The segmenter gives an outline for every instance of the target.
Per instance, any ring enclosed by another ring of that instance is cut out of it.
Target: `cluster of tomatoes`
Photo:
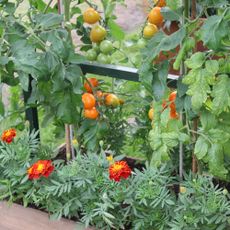
[[[93,47],[86,52],[86,56],[87,60],[92,61],[97,61],[104,64],[110,64],[111,62],[110,54],[112,53],[114,49],[113,44],[112,42],[108,40],[103,40],[107,37],[107,32],[105,28],[99,24],[97,23],[100,21],[101,17],[99,13],[94,9],[93,8],[89,8],[83,13],[83,17],[84,23],[88,24],[93,25],[90,32],[90,39],[93,44]]]
[[[161,13],[161,7],[167,6],[166,5],[165,0],[153,0],[155,5],[157,5],[149,12],[148,17],[148,22],[146,26],[145,26],[143,30],[143,34],[144,38],[148,38],[147,39],[151,38],[157,33],[159,29],[158,28],[162,26],[164,18],[163,17]]]
[[[100,114],[97,108],[97,107],[105,105],[106,106],[111,108],[115,108],[125,103],[124,102],[123,100],[118,98],[115,94],[109,93],[105,93],[99,90],[99,81],[95,78],[88,78],[86,82],[84,83],[84,87],[86,91],[87,92],[82,95],[82,100],[84,107],[84,117],[88,119],[91,119],[96,120],[99,116]]]
[[[167,101],[163,101],[162,105],[163,109],[162,111],[163,111],[167,108],[169,107],[170,109],[170,119],[179,119],[179,116],[176,110],[175,99],[176,101],[177,91],[172,91],[174,92],[171,92],[169,96]],[[148,113],[148,116],[150,120],[153,120],[154,118],[154,108],[151,108]]]

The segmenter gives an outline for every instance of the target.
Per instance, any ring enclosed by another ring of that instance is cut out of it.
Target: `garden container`
[[[57,221],[50,220],[47,213],[42,211],[31,208],[26,208],[18,204],[9,204],[6,202],[0,202],[0,230],[92,230],[92,228],[85,228],[82,224],[69,220],[62,218],[61,220]]]

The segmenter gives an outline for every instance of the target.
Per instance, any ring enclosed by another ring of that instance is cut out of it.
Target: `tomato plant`
[[[181,17],[186,16],[185,21],[176,32],[168,35],[161,31],[158,33],[148,42],[147,47],[143,52],[143,63],[140,70],[142,81],[151,96],[152,94],[154,101],[153,105],[154,111],[153,127],[149,134],[150,142],[153,152],[151,163],[157,165],[169,160],[170,152],[181,143],[195,145],[190,153],[198,164],[200,171],[208,169],[212,174],[221,178],[228,179],[230,174],[228,169],[229,147],[229,125],[226,119],[229,115],[229,61],[229,34],[226,29],[230,27],[230,10],[228,1],[198,1],[201,11],[193,18],[188,20],[189,14],[188,5]],[[177,8],[170,0],[165,2],[167,6],[161,9],[154,7],[150,13],[148,20],[153,24],[155,19],[157,24],[161,24],[163,18],[166,20],[181,20],[177,16],[181,9],[178,1]],[[171,60],[174,62],[173,67],[175,70],[181,69],[182,76],[179,78],[177,86],[177,95],[173,94],[169,96],[169,101],[175,100],[175,104],[170,103],[168,107],[162,111],[161,105],[169,95],[169,91],[166,81]],[[167,52],[172,50],[181,44],[180,49],[176,57],[173,57],[153,65],[153,62],[158,56],[161,51]],[[208,10],[209,5],[218,12],[218,15],[209,15]],[[181,119],[176,119],[176,112],[180,113]],[[205,15],[206,19],[201,19],[199,15]],[[200,44],[204,44],[202,50],[199,50]],[[156,11],[158,14],[155,18]],[[159,16],[161,11],[162,17]]]

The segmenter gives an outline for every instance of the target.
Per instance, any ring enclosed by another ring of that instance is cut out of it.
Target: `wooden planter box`
[[[51,221],[49,218],[47,213],[37,210],[30,208],[26,208],[20,205],[16,204],[9,205],[7,202],[0,202],[0,230],[93,230],[89,228],[86,229],[82,224],[71,221],[66,219],[62,219],[58,221]]]

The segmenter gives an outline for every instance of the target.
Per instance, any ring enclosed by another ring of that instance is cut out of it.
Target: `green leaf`
[[[210,113],[210,111],[204,110],[200,113],[200,119],[202,127],[204,130],[208,130],[215,127],[217,124],[217,120],[214,114]]]
[[[205,60],[205,54],[201,52],[196,52],[198,53],[193,54],[190,58],[185,61],[185,63],[188,68],[195,69],[200,68],[203,64]]]
[[[209,49],[215,50],[219,50],[221,47],[221,41],[229,32],[229,25],[227,20],[223,20],[223,15],[219,16],[218,15],[214,15],[214,16],[209,17],[204,23],[201,29],[201,36],[205,46],[208,46]]]
[[[220,114],[222,112],[227,111],[230,107],[230,86],[229,88],[230,82],[230,78],[226,75],[222,75],[218,77],[218,81],[217,84],[213,86],[212,97],[214,98],[213,100],[213,104],[212,108],[213,110],[216,114]]]
[[[65,92],[58,94],[52,96],[54,96],[56,101],[58,100],[59,104],[57,106],[57,115],[59,119],[68,124],[72,124],[77,122],[76,121],[78,120],[79,113],[76,108],[76,107],[80,100],[81,96],[79,95],[75,95],[71,93],[67,93]]]
[[[9,58],[6,56],[0,56],[0,65],[5,65],[9,62]]]
[[[4,116],[5,111],[3,102],[2,101],[0,97],[0,115]]]
[[[150,71],[152,71],[153,61],[159,54],[162,51],[168,51],[173,49],[177,47],[183,40],[186,34],[186,32],[185,28],[181,28],[181,29],[169,36],[162,32],[157,33],[148,43],[146,48],[143,51],[143,62],[141,67],[139,71],[141,76],[141,79],[144,79],[146,74]]]
[[[208,73],[206,69],[192,69],[183,79],[183,83],[189,85],[189,90],[188,88],[187,94],[191,96],[192,97],[191,99],[192,105],[195,110],[199,110],[206,101],[208,97],[208,95],[211,91],[210,84],[209,86],[210,79],[212,76]]]
[[[108,22],[108,27],[109,25],[110,32],[113,38],[117,40],[123,40],[125,36],[125,34],[121,27],[112,19],[111,18]]]
[[[47,5],[43,0],[29,0],[30,4],[37,9],[38,9],[39,12],[42,12],[46,9]],[[58,13],[56,7],[53,8],[49,7],[47,9],[48,14],[50,12],[54,12]]]
[[[66,72],[65,67],[63,64],[60,64],[56,71],[55,70],[55,74],[54,72],[52,76],[52,81],[53,85],[52,92],[62,91],[64,86],[65,70]]]
[[[177,10],[178,8],[182,6],[182,1],[180,0],[166,0],[166,2],[167,6],[173,10]]]
[[[15,3],[13,3],[7,2],[4,6],[4,11],[8,13],[9,14],[14,14],[15,10],[16,10]]]
[[[23,90],[27,92],[29,87],[29,78],[28,74],[21,72],[19,72],[19,81],[21,86]]]
[[[217,144],[213,144],[210,149],[208,155],[209,162],[209,166],[210,172],[214,175],[223,179],[226,178],[228,171],[224,166],[224,155],[223,148],[221,145]]]
[[[199,136],[199,137],[196,142],[195,147],[194,153],[196,156],[198,160],[200,160],[204,158],[208,152],[208,148],[209,148],[207,141],[203,136]]]
[[[81,94],[82,92],[82,78],[81,80],[82,73],[80,67],[77,65],[71,65],[66,68],[65,76],[67,80],[68,79],[72,84],[73,90],[73,92],[76,94]]]
[[[161,99],[164,95],[167,89],[168,89],[167,84],[168,71],[169,65],[168,61],[165,61],[159,65],[158,71],[153,73],[152,82],[152,92],[154,96],[157,101]]]
[[[28,180],[28,175],[27,175],[21,180],[20,184],[23,184],[27,182]]]
[[[207,134],[208,134],[209,138],[213,141],[212,142],[220,144],[223,144],[229,141],[230,137],[230,134],[227,132],[223,130],[215,128],[211,129],[210,129]]]
[[[180,19],[181,12],[178,12],[178,9],[176,13],[176,11],[174,11],[168,7],[163,7],[161,10],[161,14],[162,14],[165,20],[175,21],[179,21]]]
[[[43,64],[47,66],[47,70],[49,73],[53,73],[58,65],[59,65],[59,60],[57,60],[57,57],[52,54],[52,53],[48,51],[48,52],[45,53],[44,61],[45,63]]]
[[[161,120],[161,124],[163,127],[167,127],[170,119],[170,108],[166,108],[166,110],[165,108],[163,112],[162,112],[160,116]]]
[[[172,148],[178,145],[179,134],[176,132],[170,132],[166,133],[162,133],[162,139],[163,143],[167,145],[170,148]]]
[[[152,155],[151,161],[150,162],[150,166],[155,167],[159,167],[162,163],[166,162],[170,159],[169,156],[169,150],[166,145],[162,145],[158,150],[153,152]]]
[[[205,67],[208,72],[213,75],[216,75],[218,72],[219,68],[219,64],[217,60],[207,60],[205,64]]]
[[[51,29],[49,28],[60,26],[60,25],[63,21],[63,16],[58,14],[50,13],[46,14],[39,14],[35,16],[35,19],[38,27],[41,27],[43,29]]]
[[[159,130],[158,129],[154,129],[149,132],[149,137],[150,145],[153,150],[155,150],[161,147],[163,143],[162,144],[161,134]]]
[[[178,140],[184,143],[189,143],[190,139],[189,135],[188,135],[184,133],[179,133],[178,139],[180,139]]]
[[[68,62],[72,64],[80,64],[86,61],[86,58],[83,56],[74,52],[72,52],[70,51],[68,59],[67,63]]]

